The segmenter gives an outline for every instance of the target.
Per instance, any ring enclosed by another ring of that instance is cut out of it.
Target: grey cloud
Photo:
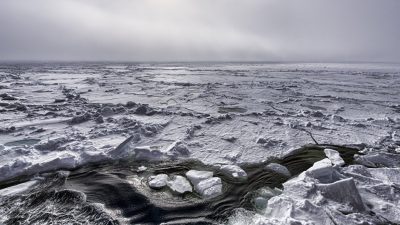
[[[0,60],[130,60],[135,61],[158,60],[229,60],[316,61],[400,61],[400,1],[393,0],[214,0],[70,0],[0,0]]]

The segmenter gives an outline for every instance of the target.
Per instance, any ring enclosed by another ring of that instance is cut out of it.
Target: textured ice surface
[[[35,181],[37,180],[31,180],[33,181],[29,181],[22,183],[6,188],[0,190],[0,196],[13,195],[21,194],[22,193],[28,190],[39,182]]]
[[[64,168],[109,158],[122,158],[132,155],[135,147],[149,146],[153,153],[161,152],[170,158],[191,156],[209,164],[226,164],[263,161],[273,157],[280,157],[305,144],[314,142],[310,134],[320,143],[343,144],[357,144],[371,148],[389,148],[394,150],[399,148],[399,133],[400,87],[399,66],[386,64],[231,64],[205,64],[173,63],[163,64],[0,64],[1,95],[0,106],[0,145],[0,160],[1,180],[27,173],[33,173],[47,169],[48,161],[59,160]],[[129,137],[133,137],[125,149],[114,149]],[[37,144],[29,140],[40,140]],[[152,155],[141,154],[145,158]]]
[[[148,180],[148,185],[152,188],[156,188],[154,189],[165,187],[167,184],[168,179],[168,175],[166,174],[157,174],[159,175],[151,176],[150,176]]]
[[[399,168],[370,168],[360,165],[353,165],[342,168],[329,166],[330,159],[324,159],[317,162],[313,166],[296,177],[289,180],[283,184],[283,193],[269,199],[265,204],[265,200],[258,197],[254,200],[258,205],[266,204],[265,208],[257,214],[251,214],[245,211],[240,212],[230,218],[229,224],[241,224],[242,217],[246,218],[248,224],[300,224],[333,224],[398,224],[400,221],[400,206],[399,208],[400,196],[398,190],[400,179],[400,173]],[[336,176],[331,176],[331,174],[336,174]]]
[[[192,190],[193,190],[191,185],[187,179],[185,177],[177,175],[178,176],[173,176],[167,181],[167,185],[171,190],[172,191],[178,194],[183,194],[187,192],[192,192]]]
[[[339,152],[335,150],[331,149],[325,149],[324,151],[326,155],[334,166],[342,166],[346,163],[344,161],[339,154]]]
[[[190,157],[211,165],[238,165],[280,158],[309,143],[348,145],[355,145],[363,149],[366,154],[357,157],[356,162],[365,165],[360,167],[338,167],[343,164],[334,152],[327,154],[329,158],[314,167],[309,171],[284,183],[284,195],[271,199],[271,204],[277,207],[269,213],[283,224],[330,224],[333,217],[336,224],[353,224],[356,218],[374,223],[385,220],[381,218],[372,219],[365,212],[355,212],[340,201],[336,202],[316,191],[318,186],[330,194],[330,188],[338,186],[355,191],[348,177],[353,179],[366,208],[398,224],[398,180],[395,169],[399,167],[400,131],[400,66],[385,64],[294,64],[228,63],[214,64],[202,63],[92,64],[79,63],[75,64],[0,64],[0,182],[21,175],[31,175],[49,170],[68,169],[92,162],[114,159],[132,159],[152,161]],[[248,219],[254,222],[255,217],[265,221],[261,214]],[[324,200],[333,206],[328,209],[324,204]],[[281,205],[285,214],[278,210]]]
[[[247,174],[243,169],[236,165],[222,165],[220,168],[221,172],[235,179],[244,180],[247,178]]]
[[[200,181],[213,177],[213,172],[211,171],[205,171],[193,170],[189,170],[185,175],[190,181],[193,185],[197,185]]]
[[[222,182],[220,178],[218,177],[210,177],[212,178],[208,178],[201,181],[194,186],[195,191],[200,194],[203,198],[212,198],[222,194]]]

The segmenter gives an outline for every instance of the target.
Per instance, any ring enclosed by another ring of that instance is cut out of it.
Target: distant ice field
[[[388,64],[256,63],[56,63],[10,64],[2,63],[0,67],[0,224],[108,224],[220,224],[295,225],[328,224],[400,224],[400,65]]]
[[[178,142],[187,150],[175,156],[198,159],[206,164],[238,164],[264,161],[273,158],[280,158],[305,145],[311,143],[361,146],[366,149],[386,149],[394,151],[399,149],[400,135],[399,125],[400,117],[400,65],[389,64],[255,63],[140,63],[136,64],[110,63],[39,63],[33,64],[0,64],[0,181],[17,176],[62,168],[73,168],[86,163],[132,155],[134,147],[148,146],[153,150],[165,152],[171,144]],[[116,149],[122,142],[133,136],[128,147]]]

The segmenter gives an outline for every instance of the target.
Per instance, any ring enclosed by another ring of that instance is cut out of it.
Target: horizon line
[[[280,64],[284,64],[307,63],[316,64],[320,63],[335,64],[369,64],[367,63],[376,64],[400,64],[400,61],[376,61],[354,60],[347,61],[333,60],[320,60],[322,61],[314,60],[284,60],[280,61],[276,60],[50,60],[44,59],[42,60],[0,60],[0,64],[13,64],[17,63],[26,64],[30,63],[34,64],[39,63],[119,63],[134,64],[157,63],[211,63],[245,63],[249,63]]]

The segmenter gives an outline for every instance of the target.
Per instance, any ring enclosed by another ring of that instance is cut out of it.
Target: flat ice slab
[[[195,191],[200,194],[203,198],[213,198],[222,194],[222,182],[220,178],[218,177],[213,177],[209,178],[202,180],[194,186]]]
[[[193,190],[191,185],[187,179],[185,177],[177,175],[178,176],[172,176],[169,181],[168,179],[167,185],[173,192],[179,194],[183,194],[187,192],[192,192],[192,190]]]
[[[185,175],[191,182],[194,186],[198,184],[200,181],[213,177],[213,172],[209,171],[190,170],[189,170]]]
[[[159,175],[151,176],[148,179],[148,185],[152,188],[157,189],[165,187],[167,184],[168,179],[168,175],[166,174],[157,174]]]
[[[331,160],[330,160],[327,158],[324,159],[316,162],[315,162],[312,167],[311,167],[306,171],[306,175],[307,175],[316,179],[323,183],[332,182],[334,178],[334,174],[335,172],[332,166]]]

